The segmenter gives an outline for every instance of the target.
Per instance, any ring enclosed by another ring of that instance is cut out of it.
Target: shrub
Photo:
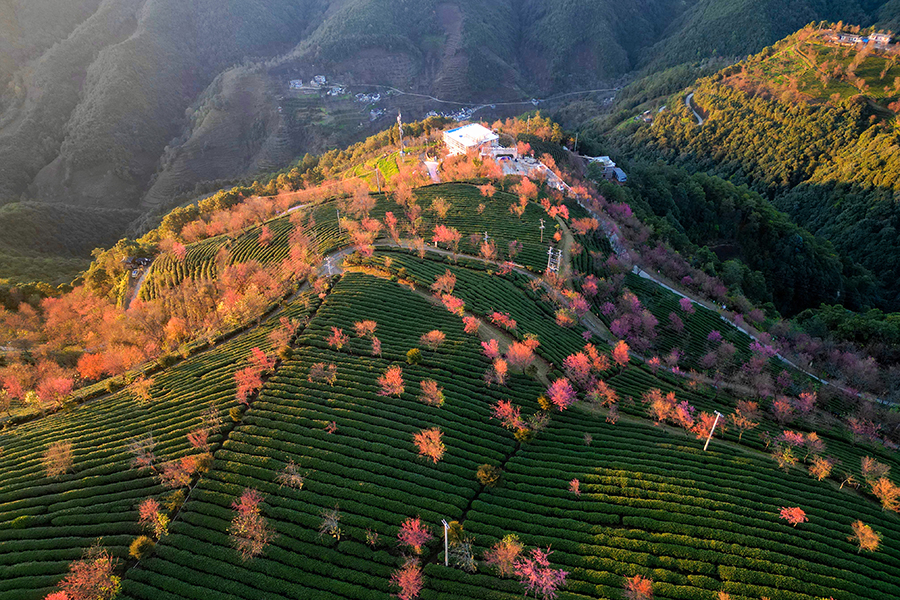
[[[42,459],[43,468],[47,477],[55,478],[60,476],[67,472],[71,469],[73,464],[72,451],[72,443],[67,441],[52,443],[45,452]]]
[[[421,352],[418,348],[414,348],[409,350],[406,354],[406,362],[411,365],[416,365],[420,363],[422,357]]]
[[[499,483],[502,476],[502,470],[500,467],[488,464],[483,464],[476,470],[476,478],[481,484],[487,487],[494,487]]]
[[[124,380],[121,378],[111,378],[106,381],[105,387],[106,391],[110,393],[114,393],[120,390],[124,387]]]
[[[137,560],[140,560],[149,555],[155,547],[156,543],[153,539],[148,536],[140,536],[131,543],[129,550],[129,555]]]

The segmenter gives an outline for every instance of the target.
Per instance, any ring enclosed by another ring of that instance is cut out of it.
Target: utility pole
[[[484,234],[484,241],[486,244],[489,240],[489,236],[487,231],[485,231]]]
[[[332,269],[332,260],[330,256],[326,257],[326,267],[328,270],[328,275],[330,278],[333,274]]]
[[[548,252],[548,261],[547,270],[551,272],[558,273],[560,268],[561,260],[562,250],[556,250],[550,245]]]
[[[540,243],[542,243],[543,239],[543,233],[545,228],[544,219],[540,218],[542,219],[539,219],[540,223],[540,227],[539,227],[541,231],[540,234],[541,234]]]
[[[704,446],[704,451],[706,451],[710,442],[716,426],[720,417],[722,417],[721,413],[715,410],[716,418],[713,425],[711,429],[708,437]]]
[[[442,518],[441,522],[444,528],[445,548],[445,568],[449,563],[449,553],[448,534],[450,527],[446,520]]]
[[[376,164],[374,170],[376,180],[376,184],[378,188],[379,193],[381,193],[382,189],[380,175],[380,171]]]
[[[400,144],[400,155],[403,156],[404,154],[403,138],[402,121],[402,111],[398,110],[397,122],[398,124]]]
[[[339,209],[336,209],[337,219],[338,226],[339,228],[339,232],[342,233],[342,228],[340,220],[340,213]]]
[[[577,147],[580,131],[577,131],[574,145],[574,152],[577,156]]]

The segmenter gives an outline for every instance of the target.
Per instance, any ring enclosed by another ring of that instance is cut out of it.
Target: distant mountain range
[[[278,108],[285,78],[322,72],[337,75],[345,82],[386,84],[460,100],[513,99],[596,86],[643,68],[651,70],[712,55],[731,56],[752,52],[815,19],[843,19],[865,24],[893,19],[900,11],[897,2],[805,0],[799,2],[724,0],[626,0],[622,1],[528,0],[298,0],[14,0],[0,4],[0,203],[29,200],[111,208],[145,209],[163,204],[202,181],[240,177],[265,167],[283,164],[297,154],[329,145],[328,136],[314,136]]]

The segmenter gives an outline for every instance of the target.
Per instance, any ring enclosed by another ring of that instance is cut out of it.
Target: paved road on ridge
[[[685,104],[688,109],[692,111],[694,115],[698,122],[698,125],[704,125],[704,120],[698,112],[694,108],[692,101],[694,96],[694,92],[691,92],[685,99]]]

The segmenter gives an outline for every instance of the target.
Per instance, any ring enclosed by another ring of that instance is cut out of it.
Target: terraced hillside
[[[648,577],[656,599],[759,600],[879,599],[900,596],[900,519],[850,482],[866,480],[861,463],[866,455],[898,471],[900,462],[886,446],[857,441],[828,410],[775,422],[764,415],[744,434],[725,419],[705,452],[703,436],[682,425],[716,411],[732,417],[749,392],[646,360],[652,354],[683,348],[685,370],[700,365],[714,329],[733,343],[740,362],[755,352],[748,337],[699,307],[687,314],[674,294],[644,279],[614,271],[610,245],[598,228],[583,233],[531,202],[520,221],[507,209],[518,197],[503,191],[488,200],[472,184],[445,184],[414,191],[425,211],[418,232],[428,238],[439,224],[460,229],[460,249],[398,247],[382,237],[366,253],[345,257],[350,237],[338,228],[335,200],[268,221],[271,242],[259,245],[260,227],[187,245],[183,261],[166,254],[155,262],[143,293],[157,296],[185,278],[215,277],[221,248],[229,248],[230,260],[275,264],[287,255],[296,227],[333,261],[339,275],[311,278],[316,292],[302,291],[260,324],[162,370],[111,394],[0,433],[0,599],[43,599],[96,538],[118,561],[122,597],[130,600],[225,599],[384,599],[404,593],[391,579],[414,558],[424,573],[422,590],[406,598],[514,600],[525,591],[517,576],[503,575],[485,559],[486,552],[511,533],[525,549],[550,548],[550,566],[568,572],[558,597],[565,600],[620,598],[626,577]],[[539,218],[558,226],[567,268],[575,266],[577,286],[584,292],[592,276],[609,303],[637,300],[662,322],[671,312],[683,311],[684,331],[662,331],[646,352],[622,352],[603,302],[592,302],[575,311],[574,290],[539,275],[545,260],[538,227]],[[155,547],[134,551],[149,500],[159,502],[167,526],[154,532]],[[501,250],[515,239],[524,244],[514,266],[476,256],[485,231]],[[264,519],[265,544],[243,555],[241,514]],[[71,442],[73,465],[53,479],[43,454],[58,442]],[[397,541],[404,522],[418,517],[433,537],[417,550]],[[848,539],[858,519],[882,535],[877,552],[862,552]],[[156,471],[132,465],[140,445],[149,433],[155,442]],[[261,354],[272,372],[248,392],[245,366]],[[441,519],[455,522],[452,566],[444,566]],[[816,457],[832,459],[836,474],[816,480],[807,472]],[[660,418],[653,401],[672,393],[682,414]],[[809,519],[792,527],[779,516],[784,507],[800,507]],[[372,217],[401,209],[392,200],[378,195]],[[798,438],[803,440],[783,453],[784,470],[766,453]],[[427,208],[440,196],[451,204],[444,218]],[[485,476],[485,465],[501,470],[498,482]],[[792,387],[805,390],[810,382],[796,377]],[[772,357],[765,364],[777,371],[783,367]],[[281,331],[295,318],[296,333]]]
[[[215,449],[228,435],[227,411],[236,405],[234,376],[254,347],[270,352],[269,332],[280,325],[280,316],[302,318],[317,306],[319,299],[308,294],[299,296],[290,306],[256,329],[176,364],[153,376],[149,392],[153,401],[141,401],[132,386],[89,402],[72,411],[54,415],[0,433],[0,468],[4,474],[0,483],[0,598],[41,598],[55,586],[67,570],[69,564],[98,538],[118,556],[126,558],[131,541],[141,532],[137,509],[142,498],[162,495],[165,490],[151,471],[134,467],[130,444],[151,435],[159,462],[177,460],[190,452],[187,434],[203,420],[205,411],[213,411],[223,423],[221,430],[211,432],[209,443]],[[57,478],[45,477],[42,456],[55,443],[71,443],[74,469]]]
[[[128,572],[123,590],[131,598],[389,598],[389,573],[404,562],[395,540],[401,522],[420,515],[436,534],[441,518],[460,521],[482,551],[510,532],[528,546],[551,547],[553,564],[571,573],[562,598],[616,598],[623,577],[641,573],[655,579],[656,598],[712,598],[719,589],[741,598],[798,598],[875,598],[898,593],[896,565],[900,522],[866,500],[798,472],[782,474],[770,459],[732,443],[717,443],[704,455],[697,440],[631,417],[613,426],[585,407],[554,414],[549,427],[529,443],[520,444],[489,415],[492,402],[508,398],[528,413],[539,411],[536,399],[543,387],[523,376],[514,376],[504,388],[486,388],[478,375],[490,362],[480,356],[476,338],[464,335],[461,320],[400,285],[368,275],[350,273],[339,282],[298,342],[296,356],[284,364],[216,455],[215,467],[200,483],[154,556]],[[522,593],[518,582],[498,578],[488,566],[473,574],[442,566],[435,543],[426,553],[426,585],[421,598],[516,598]],[[230,504],[249,486],[265,495],[263,513],[277,535],[263,556],[241,563],[229,540]],[[368,340],[355,339],[340,353],[323,342],[332,325],[349,329],[356,319],[375,319],[383,355],[371,358]],[[883,533],[886,542],[877,555],[858,555],[846,538],[855,519],[862,519]],[[442,429],[446,453],[438,464],[416,456],[413,434],[433,426]],[[418,337],[434,327],[447,333],[447,342],[414,367],[405,363],[406,348],[419,346]],[[618,393],[637,396],[654,386],[669,387],[642,369],[610,379]],[[398,398],[379,396],[376,378],[391,365],[402,365],[406,391]],[[504,465],[504,484],[492,489],[481,487],[473,475],[481,463]],[[447,398],[442,407],[427,406],[416,398],[423,378],[437,380]],[[306,474],[302,490],[284,488],[276,479],[290,460]],[[811,520],[796,529],[778,520],[783,505],[801,505]],[[312,365],[322,362],[338,366],[334,386],[308,381]],[[340,513],[341,539],[318,533],[324,512],[337,508]],[[490,276],[471,271],[462,282],[457,268],[459,290],[491,286]],[[579,496],[568,490],[572,477],[582,482]],[[367,531],[380,534],[374,548],[367,544]],[[698,398],[676,387],[679,397]]]

